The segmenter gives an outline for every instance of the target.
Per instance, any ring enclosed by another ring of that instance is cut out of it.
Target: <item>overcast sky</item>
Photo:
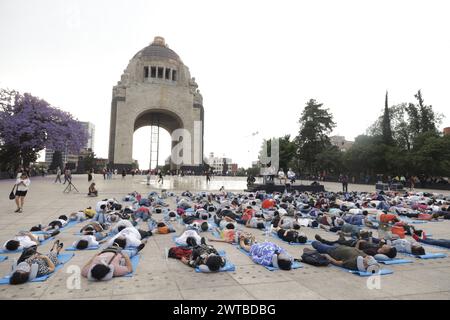
[[[448,1],[231,1],[118,1],[0,0],[0,86],[31,93],[71,113],[80,120],[93,122],[96,128],[94,152],[101,157],[107,157],[112,89],[135,53],[150,43],[156,35],[163,36],[171,49],[177,52],[196,80],[204,99],[205,117],[205,154],[226,155],[242,166],[248,166],[255,159],[262,139],[287,134],[295,135],[298,131],[298,119],[307,100],[314,98],[330,109],[337,124],[334,134],[343,135],[350,140],[363,133],[383,110],[385,90],[389,91],[390,105],[402,102],[413,102],[415,92],[421,88],[426,103],[446,116],[442,127],[450,125],[450,25]],[[144,168],[148,168],[149,150],[149,130],[144,128],[136,131],[133,156]],[[162,158],[169,155],[169,136],[162,139]]]

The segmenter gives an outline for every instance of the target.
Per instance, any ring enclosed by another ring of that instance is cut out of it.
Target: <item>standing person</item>
[[[348,176],[346,174],[342,174],[344,175],[341,175],[341,179],[340,179],[342,184],[343,192],[347,193],[348,191]]]
[[[23,167],[19,167],[19,168],[16,175],[16,179],[19,179],[24,171]]]
[[[29,186],[31,182],[27,174],[25,172],[21,174],[20,178],[17,179],[15,184],[16,186],[15,198],[15,202],[17,206],[17,209],[13,212],[17,213],[21,213],[23,208],[24,200],[25,197],[27,193]]]
[[[122,171],[122,179],[125,179],[126,174],[126,170],[124,168]]]
[[[58,165],[56,173],[56,178],[54,182],[55,184],[58,180],[60,184],[61,182],[61,169]]]
[[[132,177],[134,177],[135,173],[135,172],[134,168],[133,170],[131,170]]]
[[[91,182],[93,179],[92,172],[92,168],[90,171],[89,169],[88,176],[88,182]]]
[[[68,168],[65,168],[64,171],[64,180],[63,184],[65,184],[68,180]]]
[[[150,185],[151,174],[151,170],[148,170],[146,177],[147,179],[147,185]]]
[[[206,173],[206,181],[208,184],[211,180],[210,176],[210,172],[208,170]]]
[[[71,174],[71,170],[69,169],[67,169],[67,180],[69,183],[70,185],[72,177]]]
[[[105,181],[106,179],[106,169],[105,167],[102,171],[104,179]]]
[[[281,167],[278,173],[278,177],[281,185],[281,181],[283,180],[285,185],[286,183],[286,177],[284,172],[282,168]]]
[[[290,167],[287,174],[289,181],[290,179],[291,184],[294,184],[295,183],[295,179],[296,175],[294,171],[293,171]]]
[[[164,180],[163,179],[163,175],[161,170],[159,170],[158,175],[158,183],[159,183],[163,184]]]

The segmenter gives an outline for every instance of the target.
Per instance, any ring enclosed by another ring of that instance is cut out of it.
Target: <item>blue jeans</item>
[[[450,248],[450,240],[448,239],[419,239],[419,242],[431,245],[443,247],[448,248]]]
[[[337,247],[335,246],[327,245],[322,243],[318,241],[313,241],[311,245],[315,249],[320,253],[323,254],[330,254],[328,253]]]
[[[130,259],[137,255],[138,253],[137,249],[135,248],[126,248],[128,249],[123,249],[120,253],[127,254]]]

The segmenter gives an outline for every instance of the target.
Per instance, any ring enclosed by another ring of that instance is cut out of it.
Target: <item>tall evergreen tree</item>
[[[314,173],[317,168],[316,161],[316,156],[326,149],[330,144],[330,140],[328,136],[336,125],[331,114],[328,109],[324,109],[322,104],[313,99],[308,101],[302,113],[301,117],[299,121],[300,125],[299,135],[295,139],[297,145],[299,156],[299,160],[302,160],[306,165],[310,173]]]
[[[383,142],[387,145],[393,145],[394,140],[393,140],[391,127],[391,123],[389,110],[388,103],[388,92],[386,91],[385,101],[385,105],[382,123],[382,130]]]

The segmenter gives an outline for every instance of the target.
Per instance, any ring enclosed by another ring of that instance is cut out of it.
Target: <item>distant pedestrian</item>
[[[68,173],[69,169],[65,168],[64,173],[64,180],[63,184],[65,184],[68,180]]]
[[[58,180],[60,184],[61,182],[61,169],[58,165],[56,173],[56,178],[54,182],[55,184]]]
[[[151,172],[149,169],[146,176],[147,180],[147,185],[150,185],[151,173]]]
[[[341,174],[340,180],[342,184],[343,192],[346,193],[348,192],[348,176],[344,174],[342,176]]]
[[[92,171],[91,169],[88,173],[88,182],[91,182],[93,179]]]
[[[30,184],[31,182],[27,174],[25,172],[21,174],[21,175],[16,181],[15,185],[16,187],[15,198],[15,202],[18,208],[14,211],[17,213],[21,213],[23,209],[24,201],[26,195]]]
[[[163,183],[164,181],[162,171],[160,170],[158,174],[158,183],[164,184]]]
[[[126,174],[126,170],[124,168],[122,171],[122,179],[125,179]]]

